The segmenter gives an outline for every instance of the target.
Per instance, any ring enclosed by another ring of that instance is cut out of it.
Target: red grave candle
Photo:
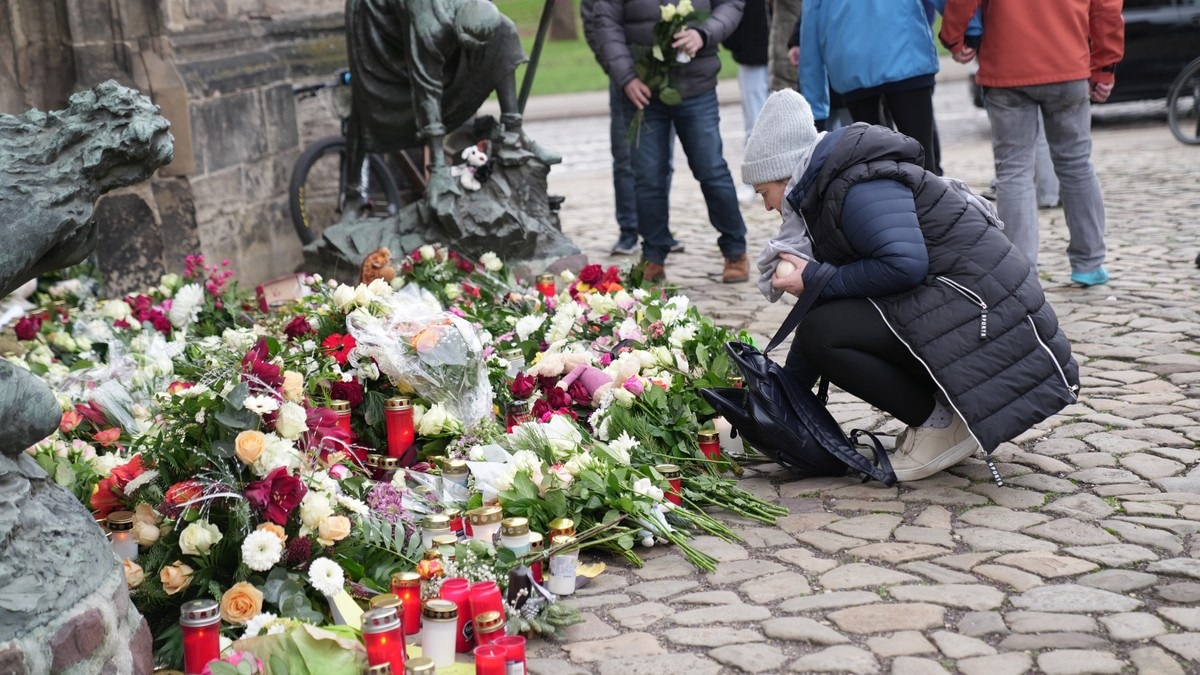
[[[554,275],[550,274],[542,274],[537,277],[536,286],[536,290],[544,297],[552,297],[556,295],[556,291]]]
[[[441,598],[455,603],[458,609],[457,616],[458,620],[455,635],[455,650],[459,653],[468,653],[474,645],[473,634],[473,624],[470,610],[469,591],[470,582],[466,578],[454,577],[443,581],[440,592]]]
[[[511,433],[515,427],[521,424],[534,421],[531,411],[531,403],[527,400],[519,400],[509,403],[506,409],[506,413],[505,424],[507,433]]]
[[[363,615],[362,635],[367,653],[368,663],[373,666],[387,663],[391,665],[392,672],[404,672],[405,646],[399,615],[394,607],[379,607],[367,610]]]
[[[506,657],[507,651],[505,647],[494,645],[484,645],[474,648],[475,664],[475,672],[479,675],[506,675]]]
[[[419,632],[421,625],[421,576],[415,572],[401,572],[393,575],[391,579],[391,590],[401,601],[403,611],[402,624],[404,635],[412,635]]]
[[[487,612],[494,611],[500,614],[502,620],[504,617],[504,607],[499,588],[495,581],[481,581],[470,585],[469,590],[469,601],[472,617],[476,618]]]
[[[698,431],[697,439],[701,450],[707,459],[715,461],[719,461],[721,458],[719,435],[715,430]]]
[[[681,505],[681,472],[678,466],[671,464],[660,464],[655,467],[658,473],[662,475],[670,483],[670,488],[664,495],[666,499],[675,505]]]
[[[495,639],[492,645],[506,648],[506,675],[526,675],[526,655],[525,651],[526,639],[522,636],[510,636],[506,635]]]
[[[199,675],[211,661],[219,659],[219,644],[221,621],[218,602],[211,599],[188,601],[181,606],[180,626],[182,631],[184,654],[184,670],[187,675]]]
[[[413,412],[410,399],[402,397],[393,397],[386,400],[385,405],[385,420],[387,432],[387,455],[396,458],[402,458],[404,454],[413,444],[415,437],[413,418]]]

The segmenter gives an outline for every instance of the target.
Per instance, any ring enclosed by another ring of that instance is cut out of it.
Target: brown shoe
[[[726,258],[725,260],[722,278],[723,283],[739,283],[748,281],[749,277],[749,262],[746,254],[734,259]]]
[[[642,280],[647,283],[658,282],[665,280],[665,269],[664,265],[649,261],[645,261],[642,273]]]

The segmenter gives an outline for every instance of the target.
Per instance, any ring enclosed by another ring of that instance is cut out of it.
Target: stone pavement
[[[792,509],[774,528],[722,514],[744,540],[738,545],[700,536],[696,545],[722,561],[716,574],[700,574],[669,546],[637,550],[647,561],[640,570],[610,559],[608,570],[570,600],[586,617],[563,644],[540,641],[530,644],[530,671],[536,674],[617,673],[816,672],[999,675],[1010,673],[1200,673],[1200,388],[1200,324],[1195,257],[1200,250],[1200,150],[1177,144],[1167,130],[1159,103],[1104,108],[1096,113],[1095,157],[1108,203],[1111,284],[1087,290],[1069,285],[1062,210],[1043,211],[1043,283],[1083,368],[1081,401],[997,450],[994,458],[1006,484],[997,488],[982,461],[975,458],[930,479],[890,488],[849,478],[796,480],[773,465],[745,472],[741,486]],[[618,231],[612,217],[606,117],[580,116],[530,123],[530,134],[569,158],[551,173],[551,192],[566,195],[564,228],[597,263],[629,264],[606,254]],[[712,281],[721,261],[697,186],[680,155],[672,195],[672,228],[688,250],[668,260],[668,277],[718,322],[765,337],[777,327],[788,307],[768,305],[751,283],[729,286]],[[943,83],[936,99],[947,173],[984,188],[992,174],[986,116],[969,106],[964,83]],[[895,434],[900,424],[843,393],[830,406],[844,426]],[[777,221],[757,204],[744,205],[753,253],[773,234]],[[740,110],[726,104],[721,127],[735,177],[741,146]]]

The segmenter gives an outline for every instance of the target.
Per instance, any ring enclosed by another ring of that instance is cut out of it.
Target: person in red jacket
[[[1042,112],[1070,237],[1067,253],[1073,282],[1086,286],[1104,284],[1110,279],[1105,266],[1105,214],[1102,191],[1091,160],[1090,101],[1103,102],[1111,93],[1117,64],[1124,54],[1124,29],[1121,0],[947,0],[939,37],[958,63],[966,63],[978,56],[977,82],[982,86],[991,128],[997,180],[997,207],[1007,235],[1034,266],[1038,255],[1037,203],[1034,197],[1034,169],[1038,111]],[[965,44],[965,33],[970,20],[982,3],[985,31],[977,51]]]

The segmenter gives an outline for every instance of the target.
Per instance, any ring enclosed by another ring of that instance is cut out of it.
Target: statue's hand
[[[425,198],[428,204],[439,212],[449,208],[457,197],[463,194],[456,178],[451,175],[450,168],[445,166],[435,166],[430,168],[430,176],[425,191]]]

